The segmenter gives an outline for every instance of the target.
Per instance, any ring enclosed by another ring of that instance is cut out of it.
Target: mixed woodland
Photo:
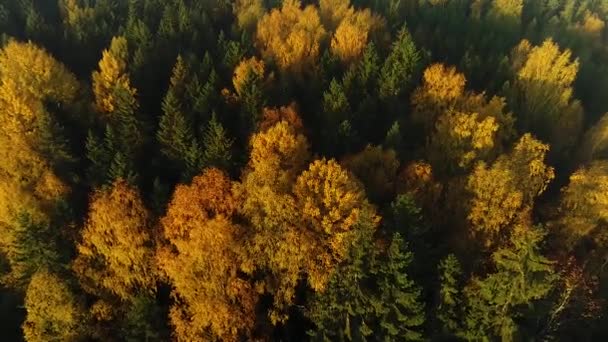
[[[0,340],[14,341],[602,341],[608,338],[608,0],[0,0]]]

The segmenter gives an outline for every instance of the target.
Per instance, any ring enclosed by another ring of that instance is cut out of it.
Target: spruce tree
[[[232,150],[233,140],[229,138],[221,123],[217,119],[215,113],[214,113],[203,133],[202,140],[204,150],[203,155],[203,164],[207,167],[215,167],[220,168],[226,171],[230,170],[232,162]]]
[[[403,27],[399,32],[397,39],[393,44],[391,51],[383,65],[380,72],[379,89],[379,95],[384,101],[394,98],[402,97],[413,85],[421,70],[422,57],[406,27]]]
[[[351,245],[348,261],[338,268],[324,291],[315,294],[309,306],[308,315],[316,326],[315,330],[308,333],[316,340],[362,341],[367,339],[388,341],[411,340],[422,340],[421,327],[425,320],[424,305],[421,299],[421,289],[407,276],[407,270],[413,258],[413,254],[407,250],[407,245],[398,233],[392,235],[390,244],[387,251],[378,250],[370,231],[362,228],[362,232]],[[370,224],[364,214],[359,224]]]

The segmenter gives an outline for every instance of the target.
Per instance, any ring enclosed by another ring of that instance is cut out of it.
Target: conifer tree
[[[221,123],[217,119],[216,115],[214,113],[203,134],[202,139],[204,151],[203,153],[202,160],[203,164],[209,167],[216,167],[227,171],[231,169],[232,163],[232,150],[233,140],[229,138]]]
[[[457,334],[462,338],[469,339],[490,339],[499,338],[505,340],[517,339],[519,329],[515,320],[524,315],[526,305],[545,297],[553,287],[556,279],[552,262],[539,253],[540,245],[546,233],[539,227],[525,227],[519,227],[517,232],[513,234],[508,245],[498,250],[491,256],[496,267],[496,272],[489,274],[484,278],[474,278],[464,290],[464,296],[466,300],[466,311],[463,331]]]
[[[383,100],[401,97],[410,90],[419,75],[421,71],[422,55],[415,45],[411,36],[406,27],[403,27],[399,32],[397,37],[393,44],[389,55],[382,66],[380,73],[380,79],[378,83],[380,87],[379,94]]]
[[[462,302],[461,285],[462,270],[459,262],[455,255],[451,254],[441,260],[438,266],[440,286],[439,295],[439,304],[436,310],[436,316],[441,324],[444,333],[449,334],[454,334],[458,331],[460,322],[460,306]]]

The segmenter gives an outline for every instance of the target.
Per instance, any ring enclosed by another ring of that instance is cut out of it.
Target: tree
[[[92,76],[95,99],[95,104],[98,111],[102,113],[110,113],[114,112],[116,104],[115,103],[114,92],[116,88],[120,88],[127,92],[130,96],[135,96],[136,92],[134,88],[131,87],[129,77],[127,73],[128,50],[127,45],[127,40],[123,37],[113,37],[109,49],[103,51],[103,56],[99,63],[99,71],[95,71]]]
[[[175,66],[173,68],[169,89],[163,100],[162,106],[163,114],[160,119],[157,134],[157,139],[162,144],[161,152],[172,161],[179,164],[183,169],[183,157],[194,139],[193,133],[191,129],[192,124],[184,112],[186,110],[184,101],[189,70],[185,62],[181,56],[178,56]]]
[[[232,159],[232,152],[233,140],[229,138],[221,123],[217,119],[215,115],[213,115],[203,133],[202,139],[202,143],[204,150],[202,157],[202,163],[208,167],[216,167],[226,171],[230,170],[233,162]]]
[[[23,217],[28,217],[35,227],[47,227],[51,220],[51,216],[56,205],[70,193],[70,187],[67,178],[66,166],[70,165],[67,161],[73,160],[65,139],[62,135],[57,122],[58,117],[56,109],[64,106],[66,117],[70,114],[69,110],[76,99],[79,88],[76,78],[60,63],[44,50],[31,43],[20,43],[10,39],[0,52],[0,152],[0,251],[12,255],[10,248],[15,245],[18,230],[23,228]]]
[[[552,290],[556,278],[551,261],[546,258],[539,252],[540,244],[546,233],[540,227],[520,227],[516,234],[512,235],[508,245],[498,250],[491,256],[496,266],[496,272],[490,274],[483,278],[475,278],[464,288],[465,306],[466,310],[464,322],[464,330],[458,334],[462,339],[491,339],[500,338],[504,340],[512,340],[517,338],[518,328],[515,320],[525,314],[525,307],[534,301],[544,298]]]
[[[232,80],[233,85],[237,95],[242,96],[245,90],[244,88],[247,82],[250,82],[250,78],[254,79],[258,79],[263,81],[265,77],[265,63],[255,57],[250,57],[252,58],[242,60],[234,70],[234,74]]]
[[[350,4],[350,0],[319,0],[319,12],[323,26],[330,32],[334,32],[335,30],[345,18],[352,16],[354,12],[354,8]]]
[[[608,113],[605,113],[598,122],[587,131],[582,140],[579,152],[579,159],[583,162],[587,163],[597,159],[605,159],[607,156],[606,144],[608,143]]]
[[[153,243],[150,227],[150,215],[143,203],[138,192],[122,180],[118,180],[113,183],[111,188],[97,191],[92,197],[88,219],[82,233],[82,240],[78,245],[78,254],[72,267],[80,279],[82,286],[92,293],[102,296],[109,294],[116,296],[123,300],[130,300],[140,293],[153,293],[155,289],[154,271],[152,267]]]
[[[81,304],[67,284],[60,276],[41,269],[32,278],[25,296],[25,307],[27,311],[27,316],[22,328],[25,340],[29,342],[58,341],[77,341],[85,337],[84,324],[85,315]]]
[[[249,165],[253,172],[247,177],[261,185],[268,185],[280,192],[286,192],[290,190],[292,185],[300,171],[303,170],[310,157],[308,149],[308,143],[305,137],[296,131],[287,121],[282,121],[264,132],[257,133],[253,135],[250,141],[251,151]]]
[[[393,150],[384,150],[380,147],[376,147],[368,145],[365,149],[357,154],[346,158],[342,164],[349,170],[364,184],[366,191],[369,195],[371,200],[377,203],[384,203],[391,200],[395,193],[395,187],[399,166],[399,162]]]
[[[251,58],[242,60],[235,69],[232,80],[233,85],[236,92],[236,99],[240,105],[240,122],[242,134],[246,136],[257,130],[260,119],[260,114],[265,104],[266,100],[264,93],[265,77],[265,63],[252,56]]]
[[[382,18],[374,14],[368,9],[360,11],[356,11],[343,19],[338,26],[332,38],[330,47],[333,54],[337,55],[344,64],[348,64],[360,58],[368,43],[370,36],[376,31],[382,30],[385,23]]]
[[[307,139],[284,120],[267,130],[254,134],[250,140],[251,153],[248,168],[244,171],[241,184],[236,184],[235,189],[243,201],[238,211],[247,219],[249,229],[246,230],[246,250],[247,258],[243,269],[252,275],[257,269],[269,273],[263,283],[269,284],[264,290],[273,295],[273,306],[269,314],[272,322],[277,323],[286,319],[285,310],[292,302],[295,295],[295,288],[302,272],[302,259],[308,256],[304,243],[305,236],[298,231],[300,220],[292,193],[292,189],[298,176],[305,168],[310,157]]]
[[[281,121],[285,121],[299,133],[303,133],[304,127],[303,123],[298,113],[296,102],[292,102],[289,106],[285,106],[277,108],[271,108],[267,107],[263,109],[263,117],[261,122],[259,126],[259,131],[263,132],[274,126]]]
[[[240,29],[246,32],[253,33],[260,18],[264,15],[265,11],[264,5],[262,0],[237,0],[233,7],[233,11],[236,17],[238,25]]]
[[[406,269],[412,260],[412,253],[407,250],[407,246],[398,234],[394,234],[386,252],[379,250],[372,239],[374,222],[364,213],[360,225],[371,225],[366,229],[362,229],[350,248],[348,259],[338,267],[324,291],[315,293],[309,306],[307,314],[316,326],[315,331],[308,331],[315,341],[333,339],[351,341],[365,340],[369,338],[388,340],[422,340],[420,328],[424,321],[424,307],[420,300],[421,290],[408,278]]]
[[[454,254],[450,254],[441,261],[438,266],[440,287],[439,292],[439,304],[436,310],[436,315],[441,324],[444,333],[453,334],[458,331],[459,323],[459,310],[462,302],[461,291],[461,284],[462,271],[460,263]]]
[[[496,239],[502,234],[504,229],[512,225],[518,216],[532,208],[535,198],[544,192],[548,184],[554,177],[554,172],[553,168],[545,164],[544,160],[549,147],[526,134],[519,141],[508,155],[500,156],[490,167],[483,162],[479,162],[468,178],[466,187],[471,196],[468,218],[471,224],[471,229],[474,234],[482,233],[487,246],[495,243]]]
[[[516,76],[509,91],[511,105],[519,116],[520,127],[525,131],[531,131],[551,144],[556,153],[562,154],[567,152],[577,140],[582,126],[582,109],[579,102],[572,99],[573,91],[572,85],[576,77],[579,67],[578,60],[571,61],[571,50],[560,51],[559,46],[550,39],[539,46],[532,47],[528,41],[524,40],[514,49],[512,61]]]
[[[493,116],[480,118],[478,113],[451,112],[451,111],[440,116],[437,120],[435,130],[430,138],[430,142],[427,148],[429,159],[434,166],[435,170],[452,172],[460,168],[466,170],[477,160],[483,160],[488,158],[494,150],[495,146],[500,144],[496,141],[496,134],[500,127]]]
[[[263,16],[258,23],[257,28],[256,41],[265,58],[272,60],[284,71],[288,70],[299,76],[306,70],[314,67],[320,51],[320,44],[325,34],[316,6],[308,5],[302,10],[300,0],[285,0],[282,5],[281,9],[274,9],[269,13]]]
[[[321,133],[323,140],[322,146],[326,149],[329,154],[336,155],[340,155],[345,152],[350,151],[353,147],[355,137],[352,131],[344,128],[350,128],[349,114],[351,110],[345,89],[339,81],[333,78],[328,88],[323,95],[322,106],[323,108],[321,120],[322,124]]]
[[[428,130],[432,127],[437,117],[448,109],[463,95],[466,81],[464,75],[458,73],[454,67],[447,67],[441,64],[433,64],[424,71],[423,78],[423,85],[415,90],[412,95],[413,113],[413,120],[420,123]]]
[[[110,167],[99,160],[90,159],[92,164],[88,174],[97,175],[98,179],[92,179],[93,183],[101,184],[110,183],[118,177],[128,178],[134,178],[136,174],[137,159],[146,140],[143,120],[139,116],[139,103],[135,97],[136,89],[131,87],[129,76],[126,69],[128,57],[127,43],[125,37],[115,37],[112,41],[110,48],[104,51],[102,59],[99,63],[99,71],[95,71],[92,76],[96,108],[102,116],[101,120],[106,126],[104,141],[106,146],[102,148],[97,140],[97,146],[88,145],[87,154],[93,157],[99,157],[99,151],[105,150],[104,154],[110,158]],[[90,138],[88,142],[95,143]]]
[[[421,68],[422,60],[422,54],[417,48],[410,34],[405,26],[399,32],[397,37],[392,46],[391,51],[381,69],[379,84],[379,93],[382,99],[398,98],[402,96],[410,90],[417,78]]]
[[[304,232],[315,237],[306,247],[310,254],[304,260],[309,282],[312,288],[318,291],[323,290],[335,266],[346,257],[348,250],[346,242],[350,235],[356,234],[355,226],[363,212],[371,209],[361,185],[347,171],[342,168],[333,160],[322,159],[314,162],[299,176],[293,189],[297,210],[301,213]]]
[[[232,193],[232,182],[221,170],[211,168],[194,178],[191,185],[178,185],[167,211],[161,222],[165,244],[158,250],[156,259],[163,276],[172,284],[175,301],[169,313],[174,336],[179,341],[207,339],[236,340],[250,335],[254,322],[254,311],[257,301],[257,295],[251,285],[240,277],[240,266],[242,262],[239,243],[240,227],[232,221],[232,216],[240,205],[239,200]]]
[[[593,241],[597,246],[606,247],[608,241],[608,237],[604,231],[604,223],[608,218],[608,198],[606,191],[608,184],[608,162],[602,161],[593,161],[590,165],[581,168],[571,175],[569,184],[563,189],[560,207],[561,217],[558,222],[562,235],[563,241],[566,247],[572,248],[579,242],[586,239]]]
[[[40,269],[45,269],[53,271],[60,271],[65,265],[65,251],[62,251],[60,247],[65,247],[57,242],[61,237],[55,226],[58,222],[52,222],[45,220],[36,221],[29,213],[24,211],[17,216],[15,225],[12,229],[12,243],[3,251],[8,260],[9,271],[4,274],[1,280],[3,284],[19,289],[25,289],[33,275]]]

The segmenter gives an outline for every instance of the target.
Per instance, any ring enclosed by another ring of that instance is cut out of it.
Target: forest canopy
[[[608,2],[601,0],[0,0],[0,336],[7,341],[495,341],[608,340],[608,322],[608,95]]]

